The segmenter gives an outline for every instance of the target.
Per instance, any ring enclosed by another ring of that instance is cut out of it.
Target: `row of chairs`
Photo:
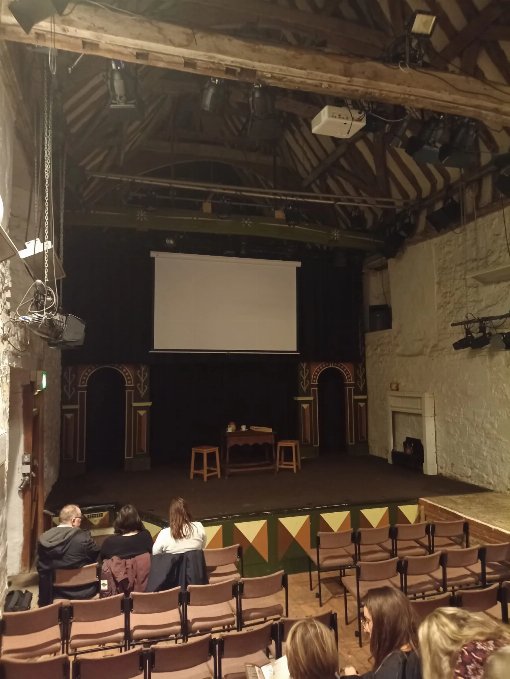
[[[347,593],[351,594],[356,602],[359,641],[361,646],[361,612],[363,599],[368,591],[374,587],[391,586],[401,589],[408,597],[423,598],[449,592],[454,595],[458,589],[481,587],[480,593],[485,591],[484,587],[487,583],[487,567],[483,577],[478,556],[488,553],[476,547],[462,550],[448,550],[420,556],[396,557],[375,562],[358,562],[355,566],[355,574],[342,574],[341,581],[344,592],[344,609],[346,624],[348,624],[347,605]],[[502,610],[502,618],[508,617],[506,613]],[[498,581],[494,588],[500,587]],[[506,594],[504,603],[506,607]]]
[[[288,633],[296,620],[285,618],[276,623],[268,623],[246,630],[222,634],[213,639],[210,634],[181,643],[170,644],[156,644],[148,648],[128,650],[121,654],[98,657],[76,657],[72,664],[72,679],[110,679],[114,677],[129,677],[133,679],[148,679],[152,677],[179,678],[221,679],[225,676],[244,674],[246,663],[261,666],[269,662],[268,649],[275,658],[281,658]],[[49,659],[32,661],[2,657],[0,663],[3,679],[53,679],[57,677],[67,679],[71,676],[69,657],[61,654]],[[337,613],[329,612],[316,617],[333,631],[338,645]]]
[[[161,592],[149,593],[132,593],[127,597],[121,594],[101,599],[61,601],[35,610],[5,614],[1,622],[1,653],[23,657],[39,656],[46,653],[67,652],[77,653],[84,649],[108,646],[126,648],[137,643],[166,639],[187,638],[192,635],[203,634],[216,630],[237,629],[265,620],[288,616],[288,578],[282,570],[267,576],[232,580],[205,585],[189,585],[185,593],[178,587]]]

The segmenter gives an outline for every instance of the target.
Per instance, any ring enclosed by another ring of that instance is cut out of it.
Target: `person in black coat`
[[[364,598],[363,623],[365,630],[370,636],[370,649],[373,662],[373,669],[361,676],[365,679],[422,679],[420,660],[417,653],[418,644],[416,619],[408,599],[399,589],[389,586],[370,589]],[[344,669],[342,677],[353,676],[358,674],[354,667],[349,666]]]
[[[63,507],[59,515],[59,525],[44,532],[40,537],[38,543],[37,568],[39,575],[39,607],[52,603],[53,598],[78,599],[85,599],[92,598],[97,592],[97,585],[90,584],[69,589],[58,589],[53,587],[53,573],[54,569],[78,568],[96,562],[99,554],[99,549],[88,531],[82,530],[80,526],[82,518],[81,509],[76,505],[71,504]]]

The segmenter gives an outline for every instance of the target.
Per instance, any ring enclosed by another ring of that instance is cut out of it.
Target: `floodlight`
[[[491,341],[491,334],[487,330],[485,323],[480,323],[479,331],[481,334],[477,337],[472,338],[470,345],[472,349],[477,349],[482,348],[488,345]]]
[[[10,11],[23,30],[28,34],[34,25],[54,15],[55,13],[62,14],[68,5],[68,0],[37,0],[35,3],[34,0],[14,0],[7,5]]]
[[[430,37],[432,34],[438,18],[432,12],[417,10],[413,14],[408,24],[409,32],[413,35]]]
[[[470,329],[466,327],[465,332],[465,337],[460,339],[456,341],[452,344],[454,350],[459,350],[472,347],[473,334]]]

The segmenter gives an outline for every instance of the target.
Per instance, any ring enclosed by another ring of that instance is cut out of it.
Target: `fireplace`
[[[423,473],[429,475],[437,475],[437,463],[435,433],[435,421],[434,398],[432,394],[428,393],[421,394],[412,392],[391,391],[387,393],[388,403],[388,462],[393,463],[392,451],[399,451],[401,438],[396,436],[396,418],[401,414],[414,415],[415,428],[419,430],[419,436],[406,436],[403,445],[412,444],[417,446],[414,457],[416,461],[422,452],[414,441],[419,441],[423,449]],[[408,455],[409,453],[401,451],[401,455]]]

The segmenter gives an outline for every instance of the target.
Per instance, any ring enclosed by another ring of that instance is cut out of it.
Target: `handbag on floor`
[[[4,612],[17,612],[29,610],[31,608],[32,594],[29,590],[11,590],[6,595],[4,607]]]

